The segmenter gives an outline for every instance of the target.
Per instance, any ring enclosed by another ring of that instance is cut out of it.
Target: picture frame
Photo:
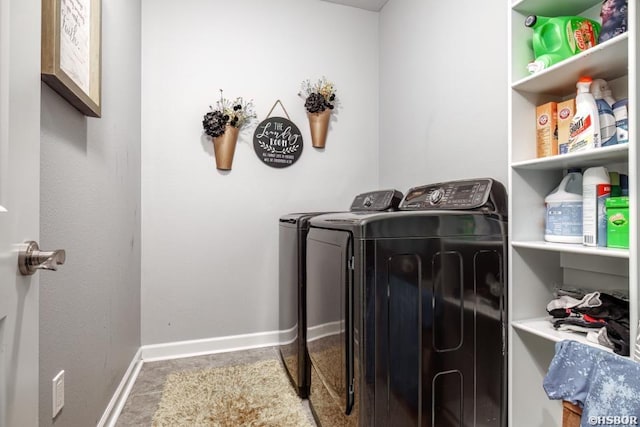
[[[42,0],[42,37],[41,60],[41,79],[83,114],[92,117],[101,117],[101,0]]]

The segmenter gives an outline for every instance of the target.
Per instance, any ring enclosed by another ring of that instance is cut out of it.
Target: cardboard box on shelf
[[[607,246],[615,248],[629,248],[629,197],[612,197],[606,200],[607,230]]]
[[[557,104],[557,115],[558,137],[558,150],[559,154],[566,154],[568,151],[568,146],[570,131],[570,125],[575,113],[575,97]]]
[[[536,153],[537,157],[544,157],[558,154],[557,102],[550,102],[536,107]]]

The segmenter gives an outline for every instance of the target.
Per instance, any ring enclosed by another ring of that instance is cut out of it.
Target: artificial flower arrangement
[[[233,159],[239,131],[243,128],[246,127],[257,117],[254,111],[253,101],[245,101],[242,97],[238,97],[231,101],[223,96],[223,92],[220,88],[220,99],[216,101],[215,108],[210,106],[211,111],[207,112],[204,116],[202,123],[205,134],[212,137],[213,141],[216,164],[216,167],[221,170],[231,170]]]
[[[305,99],[305,107],[309,113],[319,113],[325,111],[326,109],[333,110],[337,101],[335,85],[324,76],[313,84],[308,78],[302,82],[300,91],[298,95]]]
[[[231,101],[223,96],[223,90],[220,88],[220,98],[216,103],[215,108],[210,106],[211,111],[207,112],[204,116],[202,123],[205,133],[213,138],[219,137],[224,134],[227,125],[240,129],[250,124],[252,120],[257,117],[254,111],[253,101],[244,101],[243,97],[238,97]]]

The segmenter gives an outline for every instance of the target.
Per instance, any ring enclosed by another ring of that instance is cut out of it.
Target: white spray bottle
[[[568,148],[568,152],[573,152],[586,150],[600,147],[601,143],[600,136],[600,126],[598,108],[595,100],[593,96],[590,92],[590,87],[593,80],[589,77],[581,77],[577,83],[576,112],[571,122]]]

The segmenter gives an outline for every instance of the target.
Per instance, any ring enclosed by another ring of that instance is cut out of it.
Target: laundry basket
[[[562,427],[580,427],[581,418],[582,410],[579,406],[573,404],[567,401],[563,401],[563,418]]]

